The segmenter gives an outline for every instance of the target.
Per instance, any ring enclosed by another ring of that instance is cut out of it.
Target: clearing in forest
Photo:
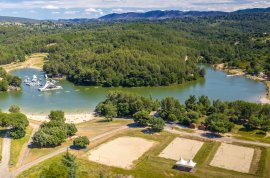
[[[179,138],[175,138],[160,154],[159,156],[165,158],[166,158],[179,161],[178,160],[182,157],[184,159],[188,160],[193,159],[203,144],[203,142],[189,139]]]
[[[155,142],[147,140],[142,138],[134,137],[121,137],[103,144],[91,151],[90,150],[89,160],[102,164],[106,164],[105,165],[118,167],[126,169],[131,169],[134,161],[139,159],[140,155],[141,156],[154,145]]]
[[[249,172],[253,157],[254,153],[254,149],[252,148],[251,148],[229,144],[222,143],[218,150],[217,151],[213,159],[210,164],[212,166],[218,167],[230,170],[232,170],[240,172],[247,173]]]
[[[0,66],[2,67],[8,72],[12,71],[13,70],[24,68],[29,68],[42,69],[43,65],[45,61],[45,59],[48,55],[48,53],[35,53],[31,55],[26,57],[26,60],[23,62],[16,62],[9,64],[4,65]]]

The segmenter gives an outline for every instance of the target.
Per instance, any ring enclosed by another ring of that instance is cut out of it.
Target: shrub
[[[85,136],[80,136],[82,137],[75,138],[73,142],[73,145],[78,148],[86,148],[86,146],[90,144],[90,143],[89,139]]]

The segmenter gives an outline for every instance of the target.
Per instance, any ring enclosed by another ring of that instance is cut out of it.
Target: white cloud
[[[70,15],[74,15],[80,12],[78,11],[65,11],[64,14]]]
[[[54,14],[60,14],[60,12],[56,11],[50,13]]]
[[[42,7],[44,9],[53,9],[51,10],[55,9],[59,9],[60,8],[54,5],[47,5]]]
[[[122,13],[126,12],[124,9],[120,8],[115,8],[117,9],[112,9],[112,12],[115,13]]]
[[[90,8],[86,9],[85,8],[85,13],[88,14],[94,14],[92,13],[97,14],[103,15],[104,13],[102,9]]]
[[[198,10],[223,10],[228,11],[240,9],[244,8],[263,7],[270,7],[270,0],[188,0],[190,1],[182,0],[25,0],[12,2],[12,1],[0,1],[0,7],[3,9],[36,9],[40,8],[49,9],[90,9],[90,11],[85,11],[88,13],[95,13],[99,14],[104,13],[100,11],[98,12],[91,11],[94,9],[96,10],[101,9],[113,9],[118,10],[122,9],[125,11],[128,9],[161,9]]]

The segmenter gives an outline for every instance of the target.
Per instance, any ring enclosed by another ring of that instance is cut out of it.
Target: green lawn
[[[20,139],[12,139],[11,144],[10,160],[9,163],[10,167],[15,167],[16,165],[21,152],[22,148],[29,140],[33,129],[29,126],[28,126],[26,130],[26,134],[25,137],[24,137]]]
[[[239,125],[236,125],[234,129],[232,131],[233,137],[240,139],[252,141],[257,141],[266,143],[270,143],[270,137],[266,137],[266,135],[260,130],[246,130],[243,126]]]
[[[196,173],[189,173],[183,172],[173,169],[173,166],[176,162],[173,160],[162,158],[158,156],[160,152],[177,136],[166,132],[164,132],[157,134],[144,134],[141,130],[137,129],[132,129],[111,138],[109,140],[116,138],[120,136],[129,136],[140,137],[151,140],[156,141],[156,144],[138,160],[134,162],[135,166],[132,170],[126,170],[118,168],[112,167],[107,166],[88,161],[87,158],[87,153],[81,152],[76,151],[77,161],[79,166],[78,173],[78,178],[105,177],[116,177],[127,176],[131,175],[134,177],[146,178],[150,177],[161,178],[165,177],[198,178],[204,177],[211,178],[253,178],[262,177],[263,174],[268,175],[268,173],[265,173],[265,161],[267,160],[260,159],[259,165],[263,167],[262,169],[255,174],[246,174],[214,167],[210,166],[209,165],[217,150],[220,144],[221,143],[215,142],[205,142],[204,144],[197,154],[193,160],[197,162]],[[62,156],[58,156],[37,165],[26,171],[18,177],[20,178],[27,177],[31,178],[38,177],[42,169],[49,166],[52,162],[59,162]],[[269,166],[269,159],[267,163]]]

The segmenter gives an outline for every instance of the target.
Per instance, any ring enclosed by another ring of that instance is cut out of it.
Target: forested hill
[[[175,84],[197,79],[204,75],[204,71],[199,69],[198,62],[205,62],[210,64],[225,63],[229,66],[243,69],[247,72],[253,75],[257,75],[262,72],[270,77],[270,13],[263,12],[246,14],[240,13],[235,13],[225,16],[199,17],[192,17],[175,19],[153,20],[122,21],[108,22],[97,22],[78,24],[64,24],[60,26],[38,26],[29,24],[24,26],[15,26],[7,25],[0,26],[0,64],[3,64],[25,59],[25,55],[37,52],[47,52],[49,61],[44,66],[44,70],[51,76],[65,75],[67,79],[77,84],[84,85],[118,86],[134,87],[137,86],[155,86]]]
[[[179,18],[192,17],[212,17],[227,16],[237,14],[246,14],[259,13],[263,13],[270,12],[270,8],[253,8],[255,9],[250,9],[240,10],[232,12],[212,11],[187,11],[169,10],[163,11],[159,10],[146,12],[142,13],[133,12],[121,13],[122,14],[115,13],[106,15],[99,18],[101,20],[111,21],[114,20],[131,20],[146,19],[150,20],[167,19]]]
[[[0,22],[4,22],[17,23],[40,23],[41,21],[33,19],[25,18],[17,17],[1,16],[0,17]]]
[[[227,12],[215,11],[190,11],[186,12],[174,10],[170,10],[166,11],[156,10],[158,11],[151,11],[143,13],[130,12],[126,13],[118,14],[117,13],[109,14],[99,18],[101,20],[127,20],[146,19],[151,19],[149,20],[158,19],[167,19],[174,18],[193,17],[199,17],[218,16],[226,15],[228,14]]]

